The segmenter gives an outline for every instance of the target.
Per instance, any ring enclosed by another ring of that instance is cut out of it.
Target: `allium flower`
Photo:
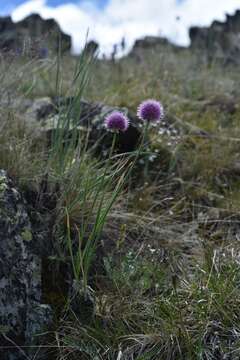
[[[164,111],[163,107],[161,103],[155,100],[151,99],[144,101],[139,105],[137,112],[137,115],[140,119],[144,121],[155,122],[159,122],[164,116]]]
[[[123,113],[118,111],[115,111],[111,113],[105,118],[105,126],[109,131],[116,132],[123,132],[127,130],[129,126],[129,120]]]

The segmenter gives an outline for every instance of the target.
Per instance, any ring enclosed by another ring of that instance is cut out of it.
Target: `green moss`
[[[21,234],[21,235],[23,239],[24,240],[28,242],[32,240],[32,234],[30,230],[26,228]]]

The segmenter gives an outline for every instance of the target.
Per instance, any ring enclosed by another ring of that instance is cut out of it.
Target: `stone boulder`
[[[54,132],[59,126],[64,126],[64,117],[67,112],[71,122],[66,137],[71,136],[71,131],[73,127],[73,118],[75,123],[77,122],[77,129],[83,134],[89,132],[89,146],[95,146],[97,152],[103,155],[111,145],[112,137],[110,133],[106,131],[104,124],[104,120],[107,114],[108,114],[115,110],[119,110],[126,114],[131,119],[131,124],[128,130],[123,134],[119,134],[118,143],[119,152],[128,152],[134,150],[140,138],[141,133],[141,129],[139,126],[139,120],[126,108],[119,108],[99,103],[92,103],[82,100],[80,104],[80,112],[76,114],[73,107],[74,98],[43,98],[34,100],[32,104],[28,108],[24,116],[26,125],[30,130],[34,132],[36,136],[42,137],[42,135],[47,133],[49,140],[50,140]]]
[[[48,145],[50,145],[56,130],[64,126],[64,122],[70,118],[70,125],[61,140],[66,143],[72,138],[73,123],[71,120],[77,116],[76,129],[79,131],[80,138],[88,139],[88,148],[91,148],[92,154],[100,158],[107,158],[112,141],[112,134],[105,129],[104,122],[105,116],[115,110],[119,110],[125,113],[130,119],[130,125],[127,131],[118,135],[116,146],[116,152],[121,153],[127,153],[136,150],[141,138],[143,130],[142,122],[137,117],[137,116],[126,108],[120,108],[98,103],[93,103],[82,100],[80,104],[81,111],[80,114],[74,114],[73,98],[42,98],[34,100],[27,110],[24,116],[26,126],[29,128],[30,133],[38,139],[47,139]],[[160,171],[165,172],[169,168],[173,154],[175,154],[176,148],[183,138],[189,135],[204,137],[209,137],[208,133],[186,121],[186,119],[180,119],[170,113],[166,113],[164,120],[153,129],[154,133],[158,133],[158,137],[154,136],[154,143],[150,146],[144,148],[149,151],[149,173],[156,174]],[[134,172],[136,181],[141,181],[142,177],[142,172],[146,156],[141,156],[145,159],[140,158]],[[63,116],[67,113],[67,118]],[[75,139],[79,137],[74,136]]]
[[[1,294],[0,299],[0,356],[1,360],[25,360],[30,353],[27,347],[39,344],[38,339],[39,334],[46,330],[51,321],[51,308],[47,305],[41,303],[42,292],[41,289],[41,259],[34,250],[34,243],[36,240],[34,237],[30,220],[26,208],[25,201],[4,170],[0,170],[0,290]]]
[[[93,103],[82,100],[80,103],[80,113],[74,114],[73,106],[74,98],[54,98],[47,97],[37,99],[29,103],[27,109],[24,114],[25,124],[29,131],[38,138],[42,138],[45,134],[50,142],[56,129],[63,126],[66,119],[64,114],[68,113],[68,118],[70,118],[70,125],[66,134],[66,140],[71,136],[71,132],[73,128],[73,119],[77,117],[76,127],[81,134],[88,134],[89,147],[94,146],[97,153],[104,157],[108,154],[108,150],[111,145],[112,137],[111,133],[107,132],[104,126],[104,120],[106,116],[113,111],[118,110],[126,114],[130,120],[130,126],[126,132],[118,135],[118,143],[117,145],[119,153],[131,152],[136,149],[137,144],[139,143],[142,132],[142,124],[135,114],[126,108],[120,108],[100,103]],[[209,136],[208,133],[184,120],[179,119],[171,113],[167,113],[164,120],[158,126],[158,132],[160,136],[167,136],[170,142],[174,145],[178,142],[181,137],[186,135]]]
[[[60,46],[62,53],[71,51],[71,37],[68,35],[62,32],[59,26],[54,19],[42,19],[40,15],[36,14],[32,14],[21,21],[14,23],[10,17],[4,17],[0,18],[0,51],[5,52],[12,52],[18,55],[28,55],[40,57],[45,57],[58,52]]]

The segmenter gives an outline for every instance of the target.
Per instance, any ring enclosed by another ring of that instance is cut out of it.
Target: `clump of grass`
[[[60,194],[56,208],[58,212],[57,219],[57,223],[61,226],[62,220],[65,227],[64,234],[65,245],[69,252],[74,274],[75,280],[79,282],[82,279],[86,291],[88,280],[90,267],[92,263],[101,234],[108,214],[122,187],[125,172],[124,167],[125,160],[121,160],[111,165],[116,137],[115,133],[109,158],[105,164],[92,159],[91,150],[88,145],[88,139],[89,129],[87,129],[87,136],[81,134],[78,127],[81,114],[81,101],[89,79],[89,71],[92,59],[87,56],[83,53],[79,60],[74,74],[72,88],[76,89],[68,108],[64,112],[59,114],[59,118],[57,127],[53,134],[48,165],[48,171],[58,184]],[[61,80],[60,73],[58,70],[57,74],[56,87],[61,86]]]
[[[121,359],[183,359],[201,359],[223,357],[231,357],[239,348],[239,325],[238,307],[239,289],[238,291],[239,274],[237,255],[226,250],[214,251],[208,248],[205,252],[204,262],[196,265],[191,277],[186,276],[184,269],[180,268],[176,274],[171,268],[171,264],[155,262],[156,257],[148,258],[138,258],[136,254],[129,252],[121,261],[120,268],[109,260],[106,260],[107,273],[106,284],[102,284],[97,294],[98,301],[97,314],[95,318],[89,326],[83,329],[76,322],[75,327],[63,326],[60,347],[61,356],[65,356],[71,348],[73,358],[80,356],[93,356],[98,359],[116,359],[117,355]]]

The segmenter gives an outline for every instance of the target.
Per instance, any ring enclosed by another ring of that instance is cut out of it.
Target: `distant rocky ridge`
[[[157,49],[159,53],[160,52],[165,52],[169,50],[172,51],[180,51],[185,48],[176,45],[170,42],[167,38],[156,36],[147,36],[143,38],[136,40],[132,49],[128,55],[133,56],[137,59],[141,60],[142,54],[143,51]]]
[[[215,59],[217,60],[221,60],[225,63],[231,63],[240,64],[240,9],[233,15],[227,15],[226,22],[214,21],[210,27],[191,27],[189,33],[191,41],[191,48],[196,51],[202,52],[209,58],[207,59],[211,61]]]
[[[54,19],[43,20],[39,14],[32,14],[20,22],[14,23],[10,17],[0,17],[0,52],[13,52],[16,54],[31,54],[34,56],[44,57],[58,52],[60,43],[62,52],[70,52],[71,48],[71,37],[61,31],[60,27]],[[189,31],[190,41],[190,50],[199,55],[199,57],[209,62],[216,61],[221,61],[224,65],[229,64],[240,64],[240,9],[233,15],[227,15],[225,22],[215,21],[208,27],[191,27]],[[186,48],[171,43],[168,39],[157,36],[147,36],[136,41],[129,55],[141,59],[142,51],[155,49],[159,52],[164,52],[168,51],[181,52],[186,50]],[[95,56],[98,49],[98,44],[94,41],[90,41],[87,45],[85,50]]]
[[[229,64],[240,64],[240,9],[233,15],[227,15],[226,22],[214,21],[210,27],[191,27],[189,31],[190,41],[191,39],[190,48],[191,51],[198,54],[199,58],[205,59],[208,62],[217,61],[221,61],[224,65]],[[132,55],[141,58],[142,51],[152,49],[157,49],[158,52],[165,52],[169,50],[177,52],[186,50],[186,48],[171,43],[168,39],[155,36],[148,36],[144,38],[136,41],[130,53],[130,57]]]
[[[62,52],[69,52],[71,49],[71,37],[61,31],[60,27],[54,19],[48,19],[46,20],[42,19],[40,15],[36,14],[32,14],[21,21],[14,23],[10,17],[0,17],[0,52],[13,52],[19,55],[23,54],[44,57],[48,56],[49,54],[58,52],[60,46]]]
[[[166,38],[165,37],[153,36],[146,36],[145,38],[136,40],[136,41],[133,47],[133,51],[134,49],[135,51],[140,48],[146,48],[144,49],[155,47],[153,46],[157,46],[168,47],[169,49],[176,50],[180,50],[185,48],[174,44]]]

